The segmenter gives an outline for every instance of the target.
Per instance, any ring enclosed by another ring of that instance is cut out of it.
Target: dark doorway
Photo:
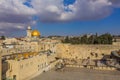
[[[16,80],[16,75],[13,75],[13,80]]]

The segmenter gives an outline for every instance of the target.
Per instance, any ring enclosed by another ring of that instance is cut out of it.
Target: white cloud
[[[120,8],[120,0],[108,0],[112,2],[113,7]]]
[[[35,10],[24,5],[23,2],[26,0],[0,0],[0,33],[2,33],[7,34],[12,32],[16,30],[21,30],[25,29],[25,25],[30,24],[32,21],[32,16],[35,15],[36,15],[36,11]]]
[[[117,5],[115,3],[119,2],[120,3],[118,0],[112,1],[114,0],[75,0],[77,1],[73,4],[66,6],[63,5],[63,0],[43,0],[45,1],[41,0],[32,0],[32,4],[34,9],[37,11],[37,15],[39,16],[40,21],[48,22],[49,20],[50,22],[57,21],[65,21],[80,20],[94,20],[103,18],[109,16],[111,14],[114,7],[113,5]],[[71,11],[67,11],[65,10],[66,8],[70,10]]]
[[[120,8],[120,0],[75,0],[77,1],[73,4],[67,5],[69,6],[64,6],[63,1],[64,0],[32,0],[28,3],[33,6],[32,7],[32,8],[27,6],[23,4],[25,2],[29,0],[0,0],[0,32],[3,33],[6,31],[9,32],[7,31],[22,30],[26,28],[24,26],[31,24],[34,24],[38,21],[33,20],[32,16],[38,16],[38,20],[42,22],[53,22],[58,21],[56,22],[64,21],[83,20],[92,20],[101,19],[110,15],[111,14],[113,9],[116,8]]]
[[[35,10],[24,5],[23,6],[23,2],[20,0],[1,0],[0,3],[0,22],[5,22],[18,23],[29,22],[31,20],[31,16],[36,14],[36,11]]]
[[[5,34],[3,35],[9,35],[13,32],[17,32],[15,31],[19,32],[19,30],[24,30],[25,29],[25,25],[20,23],[13,23],[1,22],[0,25],[0,31],[1,35]]]
[[[61,14],[63,10],[63,0],[32,0],[31,5],[32,3],[33,8],[37,11],[37,15],[39,16],[40,21],[54,21],[58,19],[59,19],[59,17]]]
[[[111,14],[112,7],[111,9],[111,7],[112,3],[107,0],[77,0],[73,5],[67,6],[72,10],[71,14],[72,12],[71,17],[72,15],[71,20],[91,20],[103,18],[109,15],[110,14]],[[70,16],[69,14],[68,17]],[[66,14],[68,14],[67,12]]]

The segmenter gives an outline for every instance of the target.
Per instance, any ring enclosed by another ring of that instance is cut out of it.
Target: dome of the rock
[[[40,32],[37,30],[33,30],[31,34],[31,35],[36,37],[40,37]]]

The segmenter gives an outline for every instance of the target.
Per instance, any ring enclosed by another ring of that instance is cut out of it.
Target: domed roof
[[[40,32],[37,30],[33,30],[31,34],[33,36],[40,37]]]

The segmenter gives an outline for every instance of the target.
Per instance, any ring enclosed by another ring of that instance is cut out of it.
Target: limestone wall
[[[14,60],[8,60],[8,62],[10,65],[10,69],[7,71],[6,76],[8,78],[13,78],[14,74],[15,75],[17,80],[27,80],[27,78],[31,77],[33,75],[38,72],[41,73],[45,67],[46,65],[47,67],[47,56],[45,55],[38,55],[36,56],[35,56],[31,58],[18,61]]]
[[[57,52],[59,57],[66,58],[82,59],[85,59],[89,57],[93,59],[101,59],[99,58],[103,57],[103,55],[106,55],[111,53],[111,51],[120,49],[120,46],[118,45],[78,45],[64,44],[59,44],[58,46],[57,44],[57,48],[56,52]],[[91,55],[92,52],[93,55]],[[96,55],[97,53],[97,57]]]
[[[55,61],[56,61],[55,56],[56,58],[56,54],[50,54],[52,55],[48,56],[47,57],[48,64],[50,64]]]
[[[119,45],[120,47],[120,42],[113,42],[113,45]]]

